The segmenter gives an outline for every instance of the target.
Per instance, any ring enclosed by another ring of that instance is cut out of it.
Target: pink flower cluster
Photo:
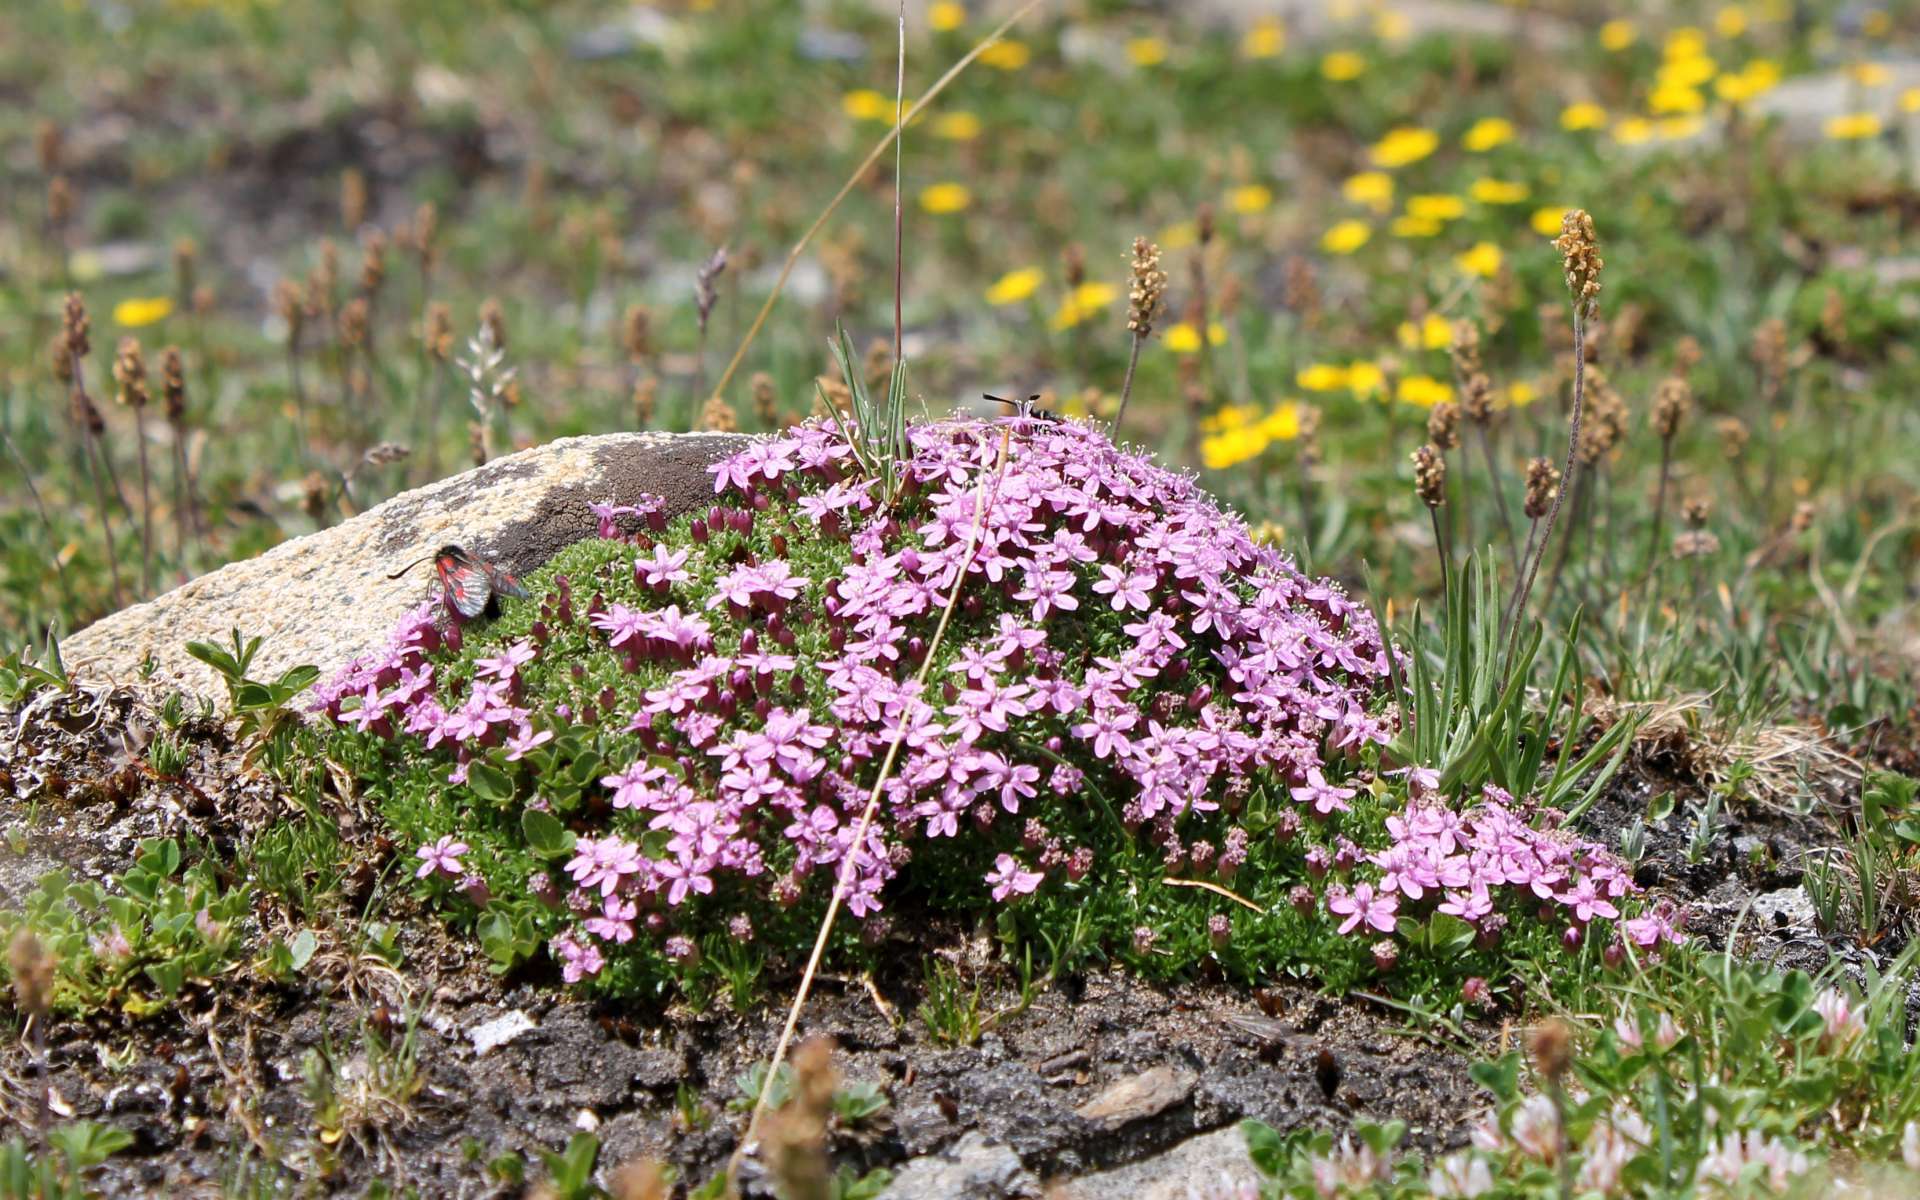
[[[504,767],[571,726],[593,726],[611,769],[598,816],[568,820],[578,833],[564,905],[578,921],[551,944],[569,979],[590,977],[641,929],[660,942],[685,930],[681,907],[724,886],[780,904],[793,903],[811,878],[851,869],[848,913],[870,918],[908,857],[949,840],[983,864],[982,892],[1005,902],[1089,869],[1091,853],[1048,827],[1063,805],[1091,808],[1088,790],[1113,795],[1120,822],[1158,845],[1178,847],[1190,828],[1218,826],[1263,776],[1284,782],[1304,809],[1325,814],[1347,806],[1322,769],[1391,733],[1375,702],[1387,653],[1369,613],[1331,584],[1309,579],[1194,484],[1080,424],[952,420],[912,426],[898,501],[883,509],[840,432],[817,422],[762,440],[714,466],[716,504],[664,538],[618,528],[630,516],[662,533],[659,505],[595,506],[604,532],[634,546],[627,592],[582,603],[564,577],[555,581],[526,640],[488,647],[470,679],[437,679],[434,664],[460,629],[436,629],[431,604],[410,616],[387,651],[351,667],[321,693],[320,708],[343,725],[452,756],[455,782],[479,759]],[[528,695],[523,674],[562,635],[599,649],[640,682],[634,702],[606,692],[557,704]],[[902,744],[874,826],[857,846],[852,836],[883,757],[896,737]],[[787,543],[831,539],[844,566],[830,577],[787,560]],[[915,681],[942,610],[961,575],[960,605],[925,686]],[[1221,869],[1244,858],[1245,831],[1231,830]],[[1425,876],[1401,870],[1395,889]]]
[[[1500,908],[1527,908],[1544,921],[1564,921],[1563,940],[1570,948],[1580,946],[1595,920],[1615,921],[1616,940],[1609,948],[1610,959],[1624,954],[1627,941],[1644,952],[1684,941],[1679,913],[1664,900],[1636,916],[1624,917],[1620,901],[1639,892],[1624,864],[1601,844],[1581,839],[1543,819],[1536,826],[1507,793],[1489,784],[1479,805],[1461,812],[1433,798],[1416,778],[1415,798],[1401,814],[1386,819],[1389,846],[1360,860],[1377,872],[1377,878],[1328,888],[1326,907],[1339,921],[1338,932],[1394,932],[1401,915],[1448,914],[1474,927],[1484,941],[1496,941],[1508,922]]]

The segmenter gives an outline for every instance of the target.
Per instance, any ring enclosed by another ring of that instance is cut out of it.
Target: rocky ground
[[[583,1129],[598,1133],[604,1163],[658,1156],[698,1180],[723,1165],[743,1127],[739,1077],[770,1054],[781,1019],[773,1004],[752,1012],[630,1011],[561,998],[551,979],[495,979],[482,956],[429,919],[403,922],[399,967],[363,952],[345,916],[296,980],[273,987],[236,976],[196,989],[144,1020],[106,1012],[49,1029],[46,1080],[55,1117],[107,1121],[135,1134],[135,1147],[109,1164],[108,1192],[201,1192],[264,1160],[353,1191],[377,1174],[436,1195],[509,1195],[518,1191],[500,1157],[517,1154],[538,1177],[538,1154]],[[897,1173],[889,1197],[1020,1197],[1036,1195],[1178,1197],[1193,1179],[1249,1172],[1235,1123],[1250,1116],[1280,1127],[1338,1127],[1355,1117],[1404,1119],[1417,1148],[1459,1145],[1480,1106],[1466,1070],[1475,1051],[1496,1050],[1514,1031],[1497,1013],[1467,1028],[1455,1046],[1410,1032],[1402,1015],[1360,996],[1329,996],[1300,981],[1252,991],[1204,980],[1163,988],[1112,971],[1059,981],[1025,1006],[964,929],[924,928],[903,940],[897,977],[827,979],[816,992],[800,1032],[833,1038],[843,1078],[876,1085],[890,1102],[880,1113],[835,1135],[838,1161]],[[271,823],[292,818],[288,802],[212,721],[188,722],[191,764],[179,780],[155,779],[141,755],[157,724],[151,711],[126,690],[43,695],[8,720],[0,767],[11,798],[2,831],[17,852],[0,858],[0,904],[12,907],[50,869],[103,881],[125,870],[141,837],[176,836],[228,857]],[[1813,968],[1831,952],[1798,885],[1807,850],[1834,842],[1833,814],[1746,809],[1695,836],[1691,758],[1649,743],[1587,818],[1609,840],[1667,790],[1678,793],[1673,815],[1650,824],[1641,881],[1687,901],[1697,934],[1724,942],[1739,921],[1742,950]],[[939,1045],[919,1018],[926,955],[948,956],[984,982],[979,1009],[989,1026],[974,1045]],[[36,1068],[17,1041],[0,1053],[0,1108],[17,1123],[35,1120]],[[380,855],[377,833],[343,813],[347,838]],[[1837,801],[1855,760],[1832,751]],[[259,929],[283,928],[287,915],[262,900]],[[315,1060],[330,1063],[330,1098],[315,1089]],[[342,883],[352,912],[369,898],[352,877]],[[1897,944],[1847,952],[1884,961]],[[1861,745],[1884,762],[1911,751]]]

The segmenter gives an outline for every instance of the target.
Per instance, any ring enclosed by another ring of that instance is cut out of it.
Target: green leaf
[[[297,933],[289,946],[290,962],[291,969],[295,971],[303,970],[311,960],[317,949],[317,937],[311,929],[304,929]]]
[[[184,986],[187,978],[186,964],[179,960],[168,960],[164,962],[149,964],[143,971],[162,994],[169,998],[176,996]]]
[[[122,1129],[90,1121],[79,1121],[50,1131],[47,1135],[48,1141],[66,1157],[75,1169],[83,1171],[100,1164],[112,1155],[129,1147],[135,1142],[133,1135]]]
[[[1499,1103],[1511,1102],[1519,1096],[1518,1084],[1521,1062],[1519,1052],[1511,1052],[1497,1060],[1472,1064],[1469,1068],[1469,1076],[1478,1084],[1493,1094]]]
[[[1287,1146],[1281,1135],[1272,1126],[1257,1120],[1249,1119],[1241,1122],[1239,1127],[1246,1144],[1249,1158],[1261,1173],[1271,1178],[1277,1178],[1285,1172],[1290,1157]]]
[[[530,849],[536,854],[547,859],[559,858],[572,852],[577,839],[552,813],[536,809],[526,809],[521,818],[522,830]]]
[[[475,761],[469,764],[468,785],[475,795],[487,802],[497,804],[505,803],[513,798],[515,791],[513,779],[504,771],[487,762]]]

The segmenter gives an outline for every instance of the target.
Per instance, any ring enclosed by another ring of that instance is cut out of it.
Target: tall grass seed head
[[[271,298],[271,309],[285,326],[287,342],[290,349],[297,352],[300,344],[305,318],[305,307],[299,287],[290,279],[281,279],[274,286]]]
[[[423,345],[425,351],[435,362],[446,363],[452,359],[455,342],[450,309],[447,303],[436,301],[428,306],[425,321]]]
[[[1656,389],[1652,410],[1652,421],[1655,432],[1664,440],[1670,440],[1676,435],[1691,406],[1691,390],[1684,377],[1677,373],[1662,379]]]
[[[1770,318],[1756,327],[1751,340],[1751,356],[1763,386],[1769,391],[1778,390],[1789,368],[1788,334],[1785,322],[1778,318]]]
[[[483,301],[479,311],[479,321],[486,329],[489,335],[491,349],[504,351],[508,345],[507,329],[503,307],[497,298],[489,297]]]
[[[1446,466],[1442,452],[1432,444],[1423,444],[1410,455],[1415,467],[1414,490],[1419,499],[1430,509],[1437,509],[1445,502]]]
[[[1156,244],[1143,237],[1136,237],[1133,243],[1129,293],[1128,328],[1136,337],[1145,338],[1150,334],[1154,318],[1163,300],[1169,277],[1160,264],[1161,252]]]
[[[36,161],[41,172],[49,177],[62,169],[64,155],[64,135],[61,125],[50,119],[42,119],[36,125],[34,138]]]
[[[1452,323],[1448,349],[1449,357],[1456,374],[1463,378],[1468,377],[1483,370],[1480,330],[1474,322],[1463,318]]]
[[[64,301],[62,332],[65,352],[75,361],[84,360],[91,352],[90,331],[90,320],[85,303],[78,293],[69,293]]]
[[[1552,243],[1562,256],[1566,283],[1578,307],[1591,310],[1601,289],[1600,277],[1603,264],[1593,220],[1585,209],[1571,209],[1563,216],[1561,233]]]
[[[386,259],[388,248],[388,240],[386,234],[377,229],[369,231],[363,241],[359,285],[362,294],[370,299],[377,296],[386,278]]]
[[[714,395],[708,398],[701,409],[700,424],[703,429],[721,432],[737,432],[739,428],[738,414],[732,405],[722,396]]]
[[[622,327],[622,343],[630,362],[637,365],[649,359],[653,352],[651,312],[643,305],[634,304],[626,310]]]
[[[150,400],[145,363],[139,341],[131,337],[123,337],[119,343],[112,368],[112,373],[117,385],[116,399],[121,405],[136,409],[144,409]]]
[[[1460,408],[1453,400],[1443,400],[1434,404],[1428,415],[1427,430],[1429,442],[1443,452],[1458,448],[1460,443],[1458,431]]]
[[[1745,454],[1750,438],[1750,432],[1745,422],[1735,416],[1718,417],[1715,422],[1715,431],[1718,436],[1724,456],[1730,459],[1736,459]]]
[[[48,182],[46,193],[46,204],[49,223],[57,229],[63,227],[71,220],[76,203],[71,184],[64,175],[55,175]]]
[[[435,259],[438,227],[438,210],[434,202],[428,201],[418,205],[409,233],[409,240],[423,272],[430,269]]]
[[[349,166],[342,171],[340,179],[340,211],[342,226],[349,231],[357,230],[364,223],[369,203],[368,187],[364,173],[356,167]]]
[[[184,422],[186,411],[186,383],[182,355],[177,347],[169,346],[163,352],[161,362],[161,388],[165,416],[168,422],[177,428]]]
[[[1527,1038],[1527,1048],[1537,1070],[1545,1077],[1556,1082],[1563,1078],[1571,1068],[1576,1038],[1571,1024],[1559,1018],[1549,1018],[1531,1029]]]
[[[1523,509],[1525,515],[1532,520],[1538,520],[1544,517],[1550,509],[1560,481],[1560,471],[1547,457],[1537,456],[1530,459],[1527,465]]]
[[[773,377],[766,372],[760,371],[754,373],[749,382],[749,390],[756,419],[763,429],[772,429],[777,423],[776,403],[777,393]]]
[[[8,947],[8,968],[17,1007],[23,1013],[43,1017],[49,1012],[56,962],[45,943],[23,923],[15,932]]]

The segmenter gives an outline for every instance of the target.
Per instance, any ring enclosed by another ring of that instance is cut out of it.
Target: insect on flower
[[[983,399],[1010,407],[1016,417],[1051,422],[1060,421],[1058,414],[1048,410],[1037,408],[1036,404],[1042,397],[1038,394],[1031,395],[1024,400],[1012,400],[988,393],[983,393]]]
[[[529,595],[516,576],[479,558],[457,545],[447,545],[391,574],[389,579],[397,579],[428,558],[432,559],[445,601],[450,610],[466,619],[477,618],[491,606],[497,612],[496,596],[525,598]]]

